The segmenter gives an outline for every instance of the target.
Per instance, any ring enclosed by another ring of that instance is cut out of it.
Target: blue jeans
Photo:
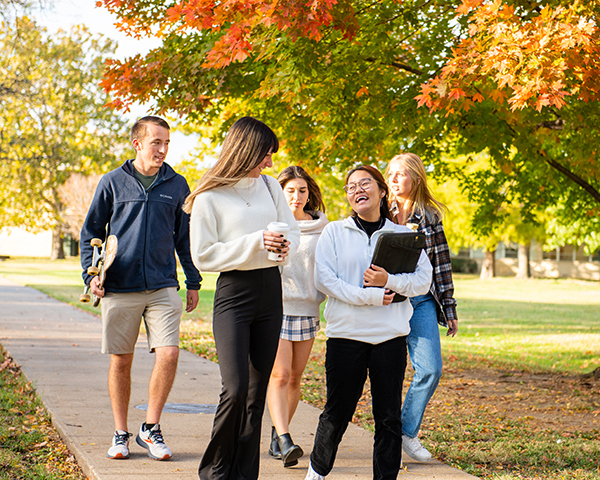
[[[426,407],[437,387],[442,374],[442,364],[440,336],[437,320],[436,303],[430,292],[425,295],[410,298],[414,311],[410,323],[411,330],[407,338],[407,346],[412,366],[415,372],[413,379],[405,397],[402,409],[402,426],[403,434],[413,439],[418,435]]]

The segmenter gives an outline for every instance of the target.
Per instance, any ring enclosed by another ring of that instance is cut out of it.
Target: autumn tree
[[[0,96],[0,203],[0,226],[21,226],[30,229],[53,229],[53,258],[63,257],[62,242],[66,227],[63,204],[58,190],[73,172],[85,174],[105,171],[116,162],[116,155],[124,145],[125,138],[124,121],[104,106],[107,99],[98,86],[106,56],[114,51],[113,44],[102,39],[94,37],[83,27],[75,27],[70,33],[60,32],[52,36],[27,17],[19,17],[13,22],[5,22],[0,33],[0,48],[3,53],[0,59],[0,78],[19,79],[11,87],[11,91]]]
[[[126,109],[133,102],[154,102],[158,112],[175,112],[200,125],[218,123],[214,138],[219,138],[240,114],[255,114],[273,126],[280,135],[291,158],[323,167],[336,163],[344,168],[354,163],[386,160],[410,142],[409,136],[419,130],[428,113],[417,111],[418,85],[434,74],[452,42],[453,5],[447,2],[317,2],[306,4],[295,2],[254,2],[238,1],[215,4],[207,2],[175,2],[167,6],[161,1],[107,1],[102,3],[122,18],[122,28],[133,35],[162,35],[163,45],[147,54],[122,61],[111,61],[103,85],[116,97],[112,106]]]
[[[38,7],[43,8],[47,2],[44,0],[0,0],[0,15],[5,19],[9,19],[15,15],[22,13],[34,7]]]
[[[217,124],[216,141],[240,114],[255,114],[274,126],[284,141],[288,156],[307,165],[346,167],[361,162],[383,164],[399,151],[413,150],[435,166],[435,175],[460,175],[459,171],[447,168],[442,158],[487,153],[490,163],[468,180],[474,196],[484,199],[475,226],[483,232],[501,222],[497,200],[520,205],[524,218],[530,219],[543,202],[550,206],[566,180],[568,190],[586,205],[586,220],[600,215],[600,171],[597,153],[600,118],[598,82],[600,78],[599,34],[600,3],[549,0],[544,4],[528,0],[412,0],[284,2],[235,0],[215,3],[204,0],[179,0],[166,4],[157,0],[101,0],[106,7],[120,17],[120,27],[132,35],[160,35],[163,45],[145,55],[110,63],[103,85],[115,97],[112,106],[125,109],[133,102],[154,101],[158,112],[175,112],[196,125]]]
[[[559,203],[567,195],[584,209],[579,219],[594,224],[600,216],[600,163],[598,159],[599,107],[600,34],[597,24],[599,5],[595,2],[565,4],[550,2],[544,6],[503,1],[485,2],[473,0],[463,2],[457,13],[469,19],[469,35],[460,42],[439,74],[422,86],[422,93],[417,98],[420,104],[429,107],[431,112],[444,112],[447,118],[459,121],[460,150],[468,152],[475,149],[485,134],[494,166],[512,183],[512,196],[521,202],[526,215],[540,206],[545,198],[547,206]],[[572,218],[562,216],[558,221],[567,226]]]
[[[79,241],[81,231],[96,189],[102,175],[98,174],[85,175],[81,173],[72,173],[66,181],[57,188],[59,200],[63,206],[62,216],[64,223],[63,225],[75,240]]]

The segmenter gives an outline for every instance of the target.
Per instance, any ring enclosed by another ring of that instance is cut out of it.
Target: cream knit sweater
[[[314,279],[315,252],[317,243],[320,235],[328,221],[324,213],[319,211],[310,213],[317,215],[317,219],[298,221],[300,229],[300,246],[283,270],[282,274],[284,315],[316,317],[320,316],[320,305],[327,297],[316,289]]]
[[[200,271],[221,272],[236,270],[251,270],[283,265],[287,263],[298,247],[300,234],[299,227],[286,201],[279,183],[273,177],[265,176],[271,188],[273,199],[262,178],[253,178],[247,177],[241,180],[233,187],[221,187],[201,193],[194,199],[190,222],[190,232],[191,254],[193,262]],[[263,238],[263,233],[271,221],[285,222],[291,227],[287,237],[290,242],[290,253],[285,262],[280,263],[268,260]]]

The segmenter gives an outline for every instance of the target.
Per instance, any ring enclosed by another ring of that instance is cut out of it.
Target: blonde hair
[[[241,179],[247,177],[249,173],[261,163],[270,152],[275,153],[279,147],[279,142],[275,133],[264,123],[252,117],[242,117],[233,124],[226,135],[219,158],[214,166],[210,168],[187,198],[182,208],[187,214],[191,213],[194,200],[200,193],[217,188],[235,185]]]
[[[402,153],[392,158],[388,163],[385,174],[389,182],[389,177],[390,165],[395,162],[400,163],[405,166],[411,179],[411,188],[410,195],[405,204],[404,208],[409,210],[409,214],[418,213],[427,217],[430,222],[440,221],[445,213],[448,209],[444,204],[435,199],[427,184],[426,170],[423,161],[419,156],[413,153]],[[390,198],[390,207],[395,199]]]

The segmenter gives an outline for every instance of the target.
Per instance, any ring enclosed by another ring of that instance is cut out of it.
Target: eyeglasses
[[[361,190],[367,190],[371,188],[372,183],[373,179],[371,178],[365,178],[357,182],[353,183],[349,183],[343,187],[347,194],[353,194],[358,190],[356,189],[360,187]]]

